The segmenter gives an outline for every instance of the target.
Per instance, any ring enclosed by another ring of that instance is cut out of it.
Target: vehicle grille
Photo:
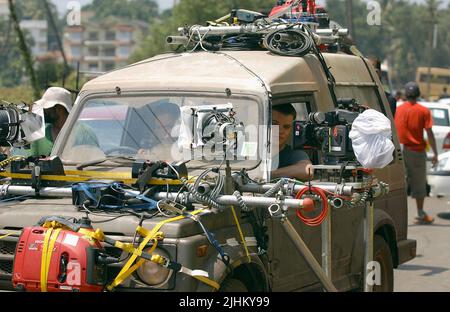
[[[13,268],[13,259],[15,254],[17,241],[12,240],[11,238],[7,238],[7,239],[0,241],[0,280],[12,280]]]
[[[0,274],[3,275],[7,275],[12,276],[13,268],[13,262],[11,261],[5,261],[1,260],[0,263]]]
[[[7,255],[13,255],[15,254],[16,242],[4,241],[0,241],[0,254]]]

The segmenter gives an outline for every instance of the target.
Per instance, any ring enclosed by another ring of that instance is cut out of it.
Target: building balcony
[[[87,40],[83,43],[87,46],[114,46],[118,43],[114,40]]]
[[[84,56],[84,60],[89,62],[98,61],[114,61],[116,60],[116,56],[110,56],[98,55],[96,56]]]

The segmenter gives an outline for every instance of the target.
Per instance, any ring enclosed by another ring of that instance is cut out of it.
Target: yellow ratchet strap
[[[236,213],[234,206],[231,206],[231,208],[236,225],[242,242],[245,250],[245,252],[249,262],[251,262],[250,254],[247,246],[245,238]]]
[[[47,286],[48,274],[52,256],[53,251],[55,243],[58,237],[60,232],[63,229],[59,228],[53,231],[53,228],[49,228],[46,233],[44,239],[42,251],[41,266],[41,292],[47,292]]]
[[[11,233],[4,235],[0,237],[0,241],[1,240],[7,237],[12,235],[12,233]]]
[[[151,254],[156,248],[158,240],[158,234],[163,234],[159,232],[165,224],[185,219],[185,216],[178,216],[173,218],[165,220],[159,223],[150,231],[148,231],[140,227],[137,228],[137,232],[139,232],[147,234],[137,250],[137,252],[133,252],[133,254],[124,266],[115,279],[111,284],[107,286],[107,290],[111,291],[120,284],[127,278],[136,270],[147,260],[141,258],[136,264],[132,265],[138,257],[136,253],[142,253],[143,250],[152,239],[154,243],[151,249],[148,253]],[[191,213],[195,215],[203,211],[204,210],[198,210]]]

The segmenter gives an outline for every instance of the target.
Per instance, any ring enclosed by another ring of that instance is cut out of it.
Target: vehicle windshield
[[[259,163],[260,153],[257,149],[259,145],[258,125],[262,124],[262,118],[257,102],[252,100],[203,97],[126,97],[91,99],[84,104],[83,108],[63,145],[61,157],[66,164],[77,165],[96,161],[115,156],[153,161],[162,160],[170,162],[189,161],[189,167],[199,167],[207,165],[216,166],[224,163],[225,155],[229,156],[225,160],[232,160],[233,167],[246,168],[253,168]]]
[[[435,126],[444,126],[446,127],[450,126],[449,113],[448,109],[444,108],[440,109],[441,108],[430,108],[432,115],[433,121]]]

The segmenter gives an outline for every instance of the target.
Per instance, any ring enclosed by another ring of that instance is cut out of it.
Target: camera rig
[[[366,109],[361,106],[353,99],[340,99],[338,102],[338,108],[333,111],[325,113],[319,112],[309,114],[307,121],[294,121],[293,148],[297,149],[311,148],[321,150],[324,165],[338,165],[347,164],[358,165],[355,155],[353,151],[351,139],[349,137],[353,121]]]

